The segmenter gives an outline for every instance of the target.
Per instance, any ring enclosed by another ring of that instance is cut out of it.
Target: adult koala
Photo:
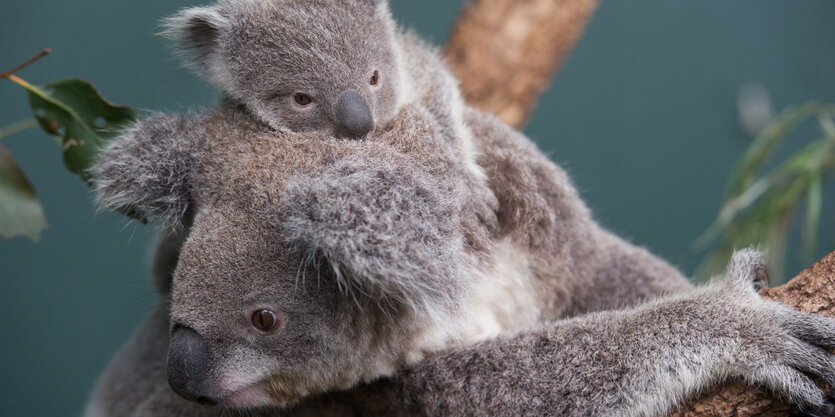
[[[121,355],[101,381],[88,412],[90,416],[221,415],[222,409],[199,406],[177,398],[163,379],[164,355],[160,348],[170,330],[167,378],[173,390],[190,401],[236,408],[259,407],[262,415],[661,415],[709,385],[735,376],[768,387],[803,407],[823,404],[823,395],[805,372],[835,383],[835,361],[823,348],[835,348],[835,322],[759,299],[750,283],[764,272],[758,255],[745,251],[734,258],[726,282],[693,290],[675,269],[598,227],[564,174],[523,137],[489,116],[469,109],[466,120],[473,127],[478,165],[486,174],[485,188],[474,190],[463,177],[460,151],[444,142],[434,119],[417,109],[406,109],[386,132],[368,141],[338,141],[314,134],[265,133],[251,127],[250,115],[231,110],[211,112],[196,118],[159,117],[153,122],[157,135],[125,136],[105,151],[95,173],[102,201],[176,223],[187,212],[194,218],[174,273],[169,329],[164,311],[158,312]],[[482,203],[500,195],[493,217],[482,215]]]

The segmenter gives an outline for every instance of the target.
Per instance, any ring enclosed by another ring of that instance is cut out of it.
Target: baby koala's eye
[[[301,106],[305,106],[310,105],[313,101],[312,97],[306,94],[302,93],[298,93],[293,96],[295,97],[294,98],[295,102]]]
[[[380,82],[380,72],[376,70],[375,70],[371,77],[370,81],[370,85],[373,86],[377,86]]]
[[[260,331],[267,332],[271,330],[276,326],[277,322],[277,317],[275,313],[271,311],[266,309],[262,309],[257,311],[253,313],[251,320],[254,327]]]

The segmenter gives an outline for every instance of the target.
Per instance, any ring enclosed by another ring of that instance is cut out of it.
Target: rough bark
[[[673,414],[674,417],[785,417],[791,414],[792,408],[761,389],[749,388],[740,383],[733,383],[706,393],[686,407]],[[802,272],[788,283],[779,287],[761,290],[765,298],[779,301],[803,311],[835,317],[835,251],[808,269]]]
[[[510,125],[519,127],[526,122],[536,105],[539,95],[547,88],[554,73],[578,39],[597,5],[597,0],[472,0],[462,11],[454,28],[445,53],[448,63],[459,80],[465,97],[470,105],[494,114]]]

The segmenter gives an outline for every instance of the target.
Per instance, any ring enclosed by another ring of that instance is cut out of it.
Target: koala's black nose
[[[174,391],[185,399],[209,405],[217,404],[218,395],[214,388],[211,376],[211,360],[207,343],[198,333],[188,327],[178,327],[172,332],[169,348],[167,363],[167,376],[169,384]]]
[[[354,139],[362,139],[374,129],[374,122],[372,113],[365,99],[357,93],[351,92],[347,92],[342,94],[337,103],[335,109],[336,127],[335,132],[338,137]]]

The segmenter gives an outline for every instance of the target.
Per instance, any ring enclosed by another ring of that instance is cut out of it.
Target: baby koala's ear
[[[163,35],[173,40],[178,47],[183,51],[190,60],[189,64],[195,67],[199,71],[203,72],[210,71],[212,58],[218,49],[218,41],[221,33],[229,24],[229,20],[221,8],[217,6],[210,7],[200,7],[185,9],[163,21]]]
[[[452,195],[449,189],[439,185],[434,178],[410,168],[405,162],[395,163],[386,161],[356,158],[341,161],[328,170],[309,177],[297,178],[288,182],[277,222],[289,243],[312,261],[323,257],[332,268],[339,286],[346,291],[353,291],[379,299],[396,300],[438,318],[455,309],[457,300],[465,290],[462,271],[464,263],[462,232],[459,225],[458,196]]]
[[[390,15],[390,9],[388,0],[351,0],[356,5],[363,6],[375,11],[376,12],[381,12],[385,15]]]
[[[98,200],[103,206],[129,213],[135,217],[157,219],[169,225],[177,224],[187,212],[190,202],[190,177],[193,155],[191,142],[184,132],[188,132],[185,119],[179,116],[155,115],[137,123],[109,143],[100,153],[91,171]]]

